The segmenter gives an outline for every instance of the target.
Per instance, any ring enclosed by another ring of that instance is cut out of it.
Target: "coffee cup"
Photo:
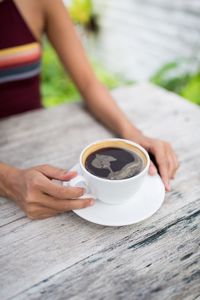
[[[82,150],[79,159],[80,170],[81,174],[79,174],[73,179],[69,183],[70,186],[80,186],[85,188],[87,196],[89,196],[104,202],[108,204],[119,205],[123,204],[133,198],[133,196],[141,187],[148,173],[150,162],[149,156],[146,150],[138,144],[128,140],[116,138],[112,138],[110,139],[100,140],[90,144]],[[124,162],[125,158],[128,158],[127,163],[119,170],[112,170],[115,166],[119,167],[118,160]],[[91,169],[87,165],[88,161],[92,162],[89,166]],[[138,163],[136,171],[136,159]],[[131,154],[133,157],[130,163],[131,158]],[[104,174],[104,177],[99,175]]]

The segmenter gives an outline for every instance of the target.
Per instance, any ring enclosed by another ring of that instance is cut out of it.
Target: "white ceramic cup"
[[[114,138],[110,139],[100,140],[89,145],[83,149],[80,155],[79,162],[82,175],[78,175],[68,183],[72,186],[80,186],[85,188],[88,197],[88,194],[92,197],[100,200],[106,203],[111,204],[122,204],[130,200],[133,196],[139,189],[148,173],[150,163],[150,159],[148,154],[144,148],[137,144],[133,142],[123,139]],[[122,148],[138,153],[142,158],[144,163],[144,167],[141,172],[137,175],[130,178],[119,180],[112,180],[104,178],[101,178],[90,173],[85,167],[85,162],[88,156],[99,149],[105,148],[106,147],[115,147]]]

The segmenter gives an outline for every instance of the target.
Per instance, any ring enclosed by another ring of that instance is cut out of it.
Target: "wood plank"
[[[0,237],[0,299],[15,299],[62,299],[91,299],[95,295],[96,299],[107,299],[109,295],[114,295],[120,299],[131,299],[128,295],[134,295],[136,299],[145,299],[146,295],[151,299],[166,299],[170,295],[181,296],[197,295],[199,284],[199,275],[197,267],[199,262],[199,212],[200,202],[199,189],[200,170],[195,166],[200,165],[199,147],[200,139],[198,129],[200,125],[200,111],[198,107],[187,102],[178,96],[148,84],[141,84],[128,88],[120,88],[112,92],[113,96],[132,121],[136,123],[147,134],[171,141],[179,156],[181,167],[173,186],[172,192],[168,193],[163,206],[153,217],[137,225],[115,228],[104,227],[88,223],[72,213],[67,213],[57,217],[41,221],[29,221],[19,209],[12,203],[4,199],[0,200],[0,218],[1,222]],[[111,136],[110,132],[94,121],[88,113],[82,109],[81,103],[77,103],[37,112],[28,113],[21,117],[13,117],[0,123],[0,157],[7,162],[20,167],[26,167],[45,162],[61,166],[70,167],[77,161],[78,155],[83,146],[94,140]],[[113,294],[106,282],[111,282],[111,286],[117,294]],[[175,276],[177,269],[180,274]],[[142,295],[142,285],[145,290]],[[103,287],[108,294],[104,294]]]
[[[135,236],[135,232],[121,239],[116,241],[112,239],[109,246],[86,257],[77,264],[67,267],[53,276],[46,279],[16,297],[19,300],[32,299],[62,299],[61,295],[66,295],[68,299],[157,299],[197,299],[200,295],[200,273],[199,269],[200,259],[200,250],[198,233],[200,232],[200,209],[194,213],[171,224],[164,227],[155,233],[141,241],[136,241]],[[187,243],[183,243],[186,235],[187,237]]]

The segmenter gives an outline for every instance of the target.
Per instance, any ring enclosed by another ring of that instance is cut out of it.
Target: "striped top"
[[[13,114],[18,114],[30,110],[36,109],[41,107],[40,82],[40,65],[42,49],[39,43],[31,31],[24,19],[14,0],[4,0],[0,2],[0,118],[9,116]]]
[[[3,83],[13,81],[20,80],[32,77],[40,73],[40,62],[41,52],[40,45],[36,42],[24,45],[12,47],[6,49],[0,50],[0,84]]]

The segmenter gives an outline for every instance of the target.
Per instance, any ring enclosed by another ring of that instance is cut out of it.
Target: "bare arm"
[[[65,7],[61,0],[56,0],[53,5],[48,5],[47,12],[47,22],[46,29],[48,37],[55,48],[65,68],[70,74],[73,80],[81,93],[86,104],[90,111],[101,121],[108,127],[117,133],[124,137],[128,131],[132,130],[133,132],[138,133],[138,129],[134,127],[113,100],[110,94],[107,90],[97,79],[85,54],[83,47],[75,30],[73,23],[72,23]]]
[[[175,154],[169,143],[147,137],[131,123],[113,100],[110,94],[107,90],[97,79],[89,63],[79,39],[62,0],[57,0],[50,4],[49,0],[46,0],[46,32],[50,40],[57,52],[64,66],[71,76],[83,97],[88,108],[96,118],[97,118],[104,124],[122,137],[139,143],[151,153],[155,158],[162,178],[165,185],[166,190],[170,191],[169,180],[173,178],[178,167],[178,162]],[[156,169],[152,162],[149,171],[151,175],[155,174]]]
[[[14,184],[15,177],[16,179],[18,175],[17,169],[0,162],[0,196],[2,196],[8,198],[12,198],[10,188],[10,184],[11,180]],[[9,181],[7,180],[8,178],[10,179]]]
[[[147,137],[130,122],[124,114],[118,107],[107,90],[97,79],[88,61],[73,25],[61,0],[43,0],[40,2],[44,23],[45,29],[50,40],[54,46],[65,68],[67,69],[83,97],[88,108],[93,114],[97,118],[104,124],[124,138],[132,140],[140,144],[155,156],[161,176],[167,190],[169,190],[169,179],[173,177],[178,166],[176,155],[168,143]],[[15,201],[25,212],[30,218],[34,219],[45,218],[66,211],[89,206],[93,204],[93,199],[78,199],[85,192],[79,188],[66,188],[55,184],[51,179],[66,180],[73,178],[76,174],[68,173],[64,170],[47,165],[38,166],[28,169],[18,169],[0,162],[0,196],[6,197]],[[153,164],[150,165],[150,174],[154,174],[156,170]]]

